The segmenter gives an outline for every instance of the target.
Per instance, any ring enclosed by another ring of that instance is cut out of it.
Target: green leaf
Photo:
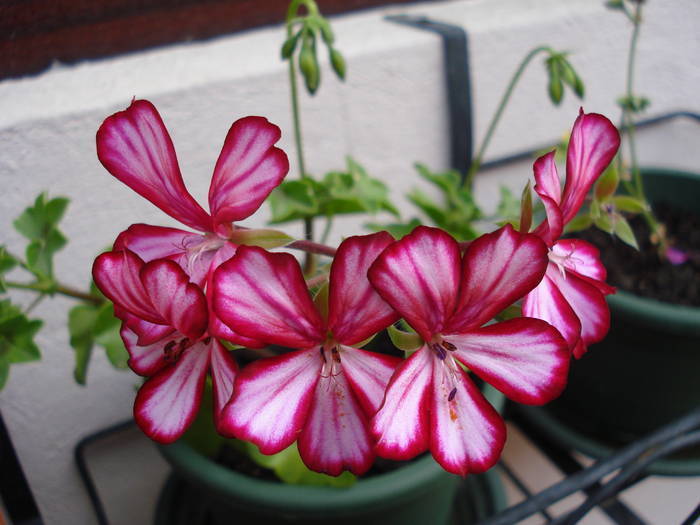
[[[103,348],[110,363],[117,369],[124,369],[128,368],[127,362],[130,357],[124,345],[120,335],[121,321],[114,316],[113,307],[111,303],[108,302],[99,307],[93,330],[94,343]]]
[[[272,470],[283,482],[291,484],[321,486],[328,486],[340,488],[352,486],[356,481],[356,477],[349,472],[343,472],[339,477],[334,477],[312,471],[307,468],[302,461],[295,443],[286,449],[276,454],[266,455],[260,453],[256,446],[251,443],[247,443],[249,457],[259,465]]]
[[[3,389],[7,381],[9,374],[9,363],[4,359],[0,355],[0,390]]]
[[[236,228],[230,236],[230,240],[237,245],[249,245],[256,246],[268,249],[284,246],[295,240],[282,231],[271,229],[246,229]]]
[[[16,229],[29,240],[31,241],[26,249],[27,269],[33,273],[41,280],[51,279],[53,273],[52,256],[65,245],[67,241],[63,234],[58,230],[57,225],[64,213],[68,204],[68,199],[59,197],[47,201],[46,193],[42,193],[36,199],[34,205],[25,209],[13,223]]]
[[[317,183],[309,178],[305,178],[300,180],[289,180],[284,182],[273,191],[268,199],[272,212],[272,216],[270,223],[275,224],[282,223],[314,216],[319,213],[319,205],[316,188]]]
[[[505,220],[511,220],[516,221],[519,219],[521,210],[521,205],[519,201],[506,186],[500,186],[500,200],[497,206],[497,210],[496,212],[498,216]]]
[[[394,238],[398,240],[412,232],[417,227],[423,223],[417,218],[412,218],[409,222],[403,223],[390,223],[386,224],[372,223],[367,223],[365,226],[371,231],[388,231]]]
[[[595,184],[594,193],[596,199],[603,200],[614,194],[619,184],[619,176],[617,168],[613,163],[605,170]]]
[[[74,377],[76,382],[82,385],[86,384],[86,375],[87,369],[91,355],[94,341],[94,330],[98,315],[98,311],[94,306],[88,305],[79,305],[72,308],[69,312],[68,321],[68,325],[70,336],[70,343],[75,351],[75,360]]]
[[[528,233],[532,224],[533,212],[532,194],[531,193],[530,182],[529,179],[523,191],[521,199],[521,206],[519,226],[519,231],[522,233]]]
[[[632,230],[629,224],[625,218],[617,214],[615,222],[614,229],[615,235],[628,245],[638,250],[639,248],[636,239]]]
[[[566,234],[567,233],[575,232],[584,230],[588,228],[593,224],[593,220],[590,215],[579,215],[570,221],[565,227]]]
[[[612,198],[612,202],[617,209],[624,212],[633,213],[641,213],[645,211],[649,208],[645,202],[630,196],[620,195],[622,196],[616,196]]]
[[[603,231],[609,233],[613,233],[614,229],[614,225],[610,216],[606,213],[601,213],[599,216],[593,219],[594,225]]]
[[[40,352],[33,339],[36,334],[43,324],[41,320],[29,319],[18,306],[14,305],[7,299],[0,302],[0,356],[4,357],[8,363],[17,363],[38,360],[40,356]]]
[[[423,345],[423,340],[416,332],[408,332],[398,329],[392,324],[387,328],[387,332],[394,346],[403,351],[415,351]]]

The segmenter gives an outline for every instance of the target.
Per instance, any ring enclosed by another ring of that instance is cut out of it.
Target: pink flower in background
[[[230,240],[236,229],[230,222],[247,218],[258,209],[272,190],[281,183],[289,168],[285,153],[274,146],[281,134],[279,128],[262,117],[247,117],[234,122],[227,135],[215,167],[209,191],[209,214],[198,204],[185,187],[171,139],[156,108],[147,100],[136,100],[125,110],[108,117],[97,132],[97,151],[100,161],[111,174],[175,219],[198,232],[194,233],[178,229],[140,224],[133,225],[121,234],[115,243],[115,250],[129,249],[146,262],[163,258],[172,259],[184,269],[192,280],[208,292],[208,282],[217,266],[235,252],[236,247]],[[260,343],[230,331],[210,311],[209,316],[209,333],[242,345],[260,347]]]
[[[540,284],[524,299],[522,307],[523,315],[545,320],[557,328],[566,340],[575,357],[579,357],[585,353],[588,345],[601,340],[608,333],[610,321],[609,309],[604,296],[615,292],[614,288],[605,283],[606,271],[600,260],[598,249],[583,240],[573,239],[559,239],[565,225],[576,216],[589,190],[615,156],[620,143],[619,133],[608,119],[598,114],[585,114],[582,110],[573,127],[567,153],[566,182],[562,192],[553,151],[541,157],[534,163],[535,189],[543,202],[548,218],[535,229],[534,233],[540,236],[546,243],[549,249],[549,262],[546,273]]]
[[[389,382],[384,403],[372,421],[371,430],[377,440],[377,454],[390,459],[408,459],[428,449],[445,470],[461,475],[485,471],[497,461],[505,441],[505,426],[501,417],[485,399],[464,370],[464,366],[514,400],[525,404],[542,404],[556,397],[565,386],[569,359],[566,343],[556,329],[539,319],[519,318],[484,326],[497,314],[530,291],[541,279],[547,267],[547,248],[536,235],[516,233],[509,225],[473,241],[461,258],[458,242],[442,230],[421,226],[383,251],[369,270],[369,280],[382,297],[398,311],[423,339],[424,345],[399,366]]]
[[[104,253],[97,257],[93,266],[93,277],[97,286],[115,305],[115,313],[123,322],[121,334],[130,356],[129,365],[136,373],[149,378],[139,390],[134,405],[135,421],[149,437],[162,443],[169,443],[177,440],[193,421],[199,407],[207,372],[211,371],[214,396],[214,413],[217,424],[220,410],[230,397],[237,368],[235,361],[216,339],[209,337],[206,331],[208,323],[207,301],[201,289],[193,283],[180,266],[171,260],[161,259],[145,263],[132,251],[125,250]]]
[[[259,360],[244,368],[237,379],[233,397],[222,413],[221,432],[255,443],[264,454],[273,454],[286,448],[296,441],[302,458],[310,469],[336,476],[346,469],[358,474],[366,473],[376,456],[367,424],[382,402],[386,385],[399,359],[366,351],[353,347],[397,320],[397,315],[371,287],[366,276],[368,267],[393,239],[387,232],[347,238],[339,247],[331,268],[328,293],[327,320],[311,299],[296,259],[288,254],[267,252],[261,248],[241,246],[234,257],[220,266],[214,277],[214,307],[221,320],[234,330],[251,338],[300,350],[273,358]]]

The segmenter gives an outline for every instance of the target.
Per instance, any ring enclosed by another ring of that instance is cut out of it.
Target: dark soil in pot
[[[680,305],[700,306],[700,217],[694,213],[674,208],[668,203],[661,203],[655,206],[655,211],[658,218],[666,227],[673,247],[689,256],[686,262],[674,265],[667,259],[660,257],[657,246],[652,243],[649,227],[641,216],[632,217],[629,221],[639,245],[639,251],[603,231],[593,228],[580,232],[576,236],[599,247],[602,261],[608,271],[608,282],[621,289],[640,296]]]

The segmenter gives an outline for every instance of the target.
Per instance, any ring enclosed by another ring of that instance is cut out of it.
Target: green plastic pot
[[[469,476],[464,480],[446,472],[427,454],[392,472],[358,480],[352,487],[344,488],[292,485],[256,479],[225,468],[198,452],[181,439],[174,444],[158,447],[161,453],[172,466],[176,477],[169,480],[162,492],[155,519],[156,525],[195,524],[227,525],[309,523],[384,525],[413,523],[450,524],[457,513],[460,524],[473,523],[505,507],[505,498],[499,479],[492,471],[481,476]],[[504,398],[492,388],[485,394],[500,411]]]
[[[560,422],[570,426],[580,437],[613,446],[629,442],[679,417],[700,405],[700,308],[669,304],[619,291],[607,299],[611,310],[611,326],[609,334],[603,341],[590,347],[589,352],[579,360],[572,361],[568,385],[561,397],[545,409]],[[700,174],[660,169],[644,169],[642,173],[646,191],[652,203],[667,202],[678,208],[700,214]]]

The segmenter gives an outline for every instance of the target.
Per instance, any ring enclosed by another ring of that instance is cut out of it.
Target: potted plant
[[[626,15],[633,25],[627,76],[627,92],[619,101],[622,111],[622,125],[629,147],[629,163],[619,154],[617,161],[598,184],[589,212],[578,221],[573,230],[596,226],[573,234],[590,241],[600,248],[610,283],[618,287],[617,292],[607,297],[611,312],[609,335],[571,366],[568,390],[545,410],[524,410],[536,422],[547,427],[564,443],[598,457],[610,454],[619,445],[630,442],[683,415],[700,404],[700,386],[694,373],[700,365],[700,296],[697,277],[700,265],[697,231],[700,214],[700,174],[660,168],[639,168],[636,156],[634,116],[650,103],[633,93],[633,76],[636,46],[642,20],[643,3],[619,0],[607,4]],[[695,451],[680,454],[678,458],[655,463],[651,471],[664,474],[700,474],[700,459]]]

